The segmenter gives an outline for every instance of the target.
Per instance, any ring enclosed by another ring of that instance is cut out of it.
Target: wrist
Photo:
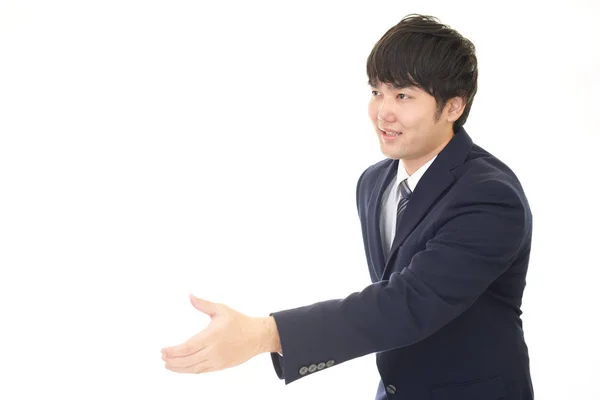
[[[258,336],[258,347],[259,353],[271,352],[272,353],[277,352],[282,353],[281,345],[277,327],[274,317],[270,316],[269,317],[257,318],[257,323],[259,335]]]

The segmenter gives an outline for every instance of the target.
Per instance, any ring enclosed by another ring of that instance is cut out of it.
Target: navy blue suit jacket
[[[367,168],[358,179],[356,198],[368,266],[373,284],[345,298],[272,313],[280,336],[283,357],[276,353],[271,354],[276,372],[286,384],[355,358],[375,353],[381,380],[377,398],[421,400],[462,400],[533,399],[528,352],[522,328],[521,305],[531,248],[532,216],[528,202],[518,179],[509,167],[473,142],[465,130],[461,127],[423,175],[411,196],[394,239],[388,259],[384,258],[379,228],[382,194],[397,172],[398,160],[385,159]]]

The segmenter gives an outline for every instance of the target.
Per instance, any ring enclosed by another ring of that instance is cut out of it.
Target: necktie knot
[[[404,179],[399,185],[400,192],[402,200],[403,199],[408,200],[412,192],[409,187],[407,181],[407,179]]]

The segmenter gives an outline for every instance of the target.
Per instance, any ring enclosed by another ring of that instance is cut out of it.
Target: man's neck
[[[432,151],[425,155],[416,159],[412,159],[408,160],[404,159],[401,160],[408,175],[410,176],[413,174],[443,150],[453,137],[454,133],[453,132],[451,136]]]

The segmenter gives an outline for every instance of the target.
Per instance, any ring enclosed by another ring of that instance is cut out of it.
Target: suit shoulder
[[[457,193],[460,193],[462,197],[474,195],[493,200],[500,201],[503,199],[515,204],[516,201],[520,207],[524,209],[529,221],[532,219],[530,206],[524,189],[516,173],[505,163],[498,158],[479,146],[474,144],[472,149],[464,163],[452,171],[456,179]]]
[[[359,182],[364,179],[369,180],[374,177],[378,177],[380,173],[384,171],[386,167],[390,165],[394,160],[390,159],[391,158],[386,158],[375,163],[367,167],[360,175],[358,180]]]
[[[489,152],[478,145],[474,144],[464,163],[454,171],[455,175],[458,179],[469,181],[473,183],[480,183],[484,181],[494,181],[505,184],[510,187],[515,191],[524,196],[524,190],[518,177],[514,171],[504,162]]]

